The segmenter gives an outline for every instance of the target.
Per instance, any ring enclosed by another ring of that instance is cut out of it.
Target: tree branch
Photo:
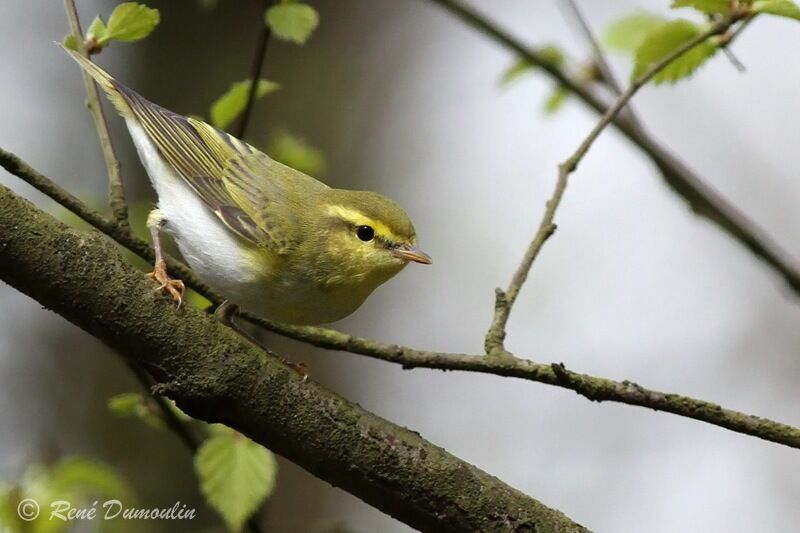
[[[128,210],[120,170],[120,164],[115,152],[110,135],[106,118],[100,99],[96,84],[89,74],[82,70],[82,74],[86,88],[88,105],[97,131],[109,178],[109,202],[115,219],[120,226],[125,229],[129,229]],[[73,0],[64,0],[65,9],[67,13],[72,33],[75,38],[78,53],[90,59],[85,47],[84,38],[76,8]]]
[[[556,229],[554,217],[567,186],[569,176],[573,172],[599,136],[640,89],[664,68],[688,51],[712,37],[725,32],[740,19],[732,16],[712,25],[709,29],[686,42],[669,54],[653,64],[623,92],[607,110],[596,125],[578,147],[574,153],[559,165],[558,176],[553,194],[546,204],[546,208],[538,229],[508,287],[505,291],[497,289],[494,318],[486,335],[485,348],[487,354],[505,354],[503,342],[506,335],[506,326],[511,310],[536,258],[547,240],[552,236]]]
[[[465,371],[526,380],[569,389],[593,401],[608,401],[643,407],[701,421],[733,431],[791,447],[800,449],[800,428],[722,407],[714,403],[685,396],[648,389],[630,381],[617,381],[567,370],[562,364],[545,364],[518,357],[506,351],[503,357],[419,350],[403,346],[383,343],[324,328],[287,326],[255,318],[255,322],[279,334],[323,348],[349,352],[400,365],[405,369],[424,368],[452,371]]]
[[[0,278],[93,335],[132,360],[141,363],[162,383],[161,387],[187,414],[206,421],[225,423],[332,484],[340,487],[410,526],[425,531],[587,532],[582,526],[421,438],[418,434],[381,419],[311,381],[304,381],[296,372],[269,357],[206,314],[187,305],[178,310],[172,301],[156,292],[147,277],[127,263],[112,245],[94,231],[80,232],[63,225],[5,188],[0,186]]]
[[[675,156],[643,130],[637,128],[630,122],[618,117],[613,122],[618,130],[652,160],[661,173],[666,185],[685,200],[693,212],[708,219],[752,253],[755,257],[765,263],[780,276],[796,296],[800,296],[800,270],[794,260],[739,210],[721,196]],[[564,87],[602,116],[607,109],[605,104],[588,89],[570,77],[541,54],[517,40],[482,15],[456,0],[426,0],[440,6],[465,23],[545,72],[559,85]]]
[[[585,39],[589,44],[592,50],[593,60],[602,77],[602,82],[612,91],[615,96],[621,95],[623,91],[623,87],[619,82],[590,26],[576,0],[561,0],[560,4],[568,11],[576,22]],[[641,125],[631,105],[628,105],[625,109],[625,118],[631,122],[634,126],[641,128]]]
[[[243,318],[277,334],[323,348],[354,353],[400,365],[407,369],[418,368],[474,372],[523,379],[573,390],[594,401],[610,401],[643,407],[701,421],[733,431],[791,447],[800,448],[800,429],[767,419],[723,408],[713,403],[684,396],[650,390],[628,381],[619,382],[605,378],[570,372],[571,380],[558,379],[551,365],[520,358],[508,353],[503,357],[427,351],[375,341],[324,328],[289,326],[268,321],[249,313],[242,313]],[[146,259],[152,260],[153,252],[147,243],[123,231],[113,222],[105,220],[60,187],[13,155],[0,149],[0,166],[29,183],[58,202],[124,247]],[[179,262],[169,258],[171,271],[178,273],[186,284],[216,303],[221,303],[223,299],[198,281],[193,272]]]
[[[52,199],[89,224],[118,243],[144,259],[151,262],[155,259],[153,248],[145,241],[135,236],[128,230],[114,221],[108,219],[85,204],[79,199],[33,168],[14,154],[0,148],[0,166]],[[166,260],[170,271],[177,276],[193,289],[207,297],[216,303],[220,303],[224,300],[209,287],[200,281],[192,271],[182,263],[167,255]]]
[[[249,122],[256,97],[258,85],[263,67],[270,38],[271,32],[269,25],[266,24],[263,15],[260,19],[261,27],[255,49],[250,78],[251,82],[247,96],[246,104],[237,127],[235,134],[237,138],[244,139],[247,127]],[[274,3],[274,0],[264,0],[264,12]]]

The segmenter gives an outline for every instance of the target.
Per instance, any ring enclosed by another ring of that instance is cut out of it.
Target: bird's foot
[[[181,280],[173,279],[168,275],[165,260],[159,260],[155,263],[153,272],[147,275],[161,285],[155,291],[163,291],[169,294],[177,303],[179,309],[182,304],[185,286]]]

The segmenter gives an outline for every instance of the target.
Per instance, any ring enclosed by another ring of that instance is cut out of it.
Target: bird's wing
[[[273,161],[265,154],[246,143],[199,120],[182,116],[153,104],[126,87],[116,84],[137,119],[164,158],[230,230],[253,244],[271,249],[277,253],[283,253],[290,249],[296,240],[296,225],[292,224],[292,209],[287,197],[289,192],[285,180],[275,180],[273,174],[283,166]]]
[[[99,84],[123,117],[134,120],[140,124],[163,158],[186,182],[212,211],[235,233],[251,243],[282,253],[291,248],[298,240],[298,226],[292,216],[306,205],[298,205],[298,194],[291,191],[301,191],[305,195],[313,195],[316,190],[327,188],[323,183],[272,160],[265,154],[246,143],[201,121],[179,115],[152,103],[119,82],[101,68],[83,56],[65,48],[63,49]]]

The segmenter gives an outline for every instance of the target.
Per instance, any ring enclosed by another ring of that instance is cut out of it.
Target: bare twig
[[[504,357],[427,351],[375,341],[324,328],[286,326],[255,318],[253,321],[279,334],[326,349],[345,351],[400,365],[405,369],[423,368],[481,373],[526,380],[569,389],[593,401],[608,401],[643,407],[701,421],[736,432],[753,436],[800,450],[800,428],[721,407],[717,404],[684,396],[647,389],[631,381],[618,381],[579,373],[566,369],[563,365],[545,364],[518,357],[506,352]]]
[[[88,105],[97,131],[109,178],[109,202],[115,219],[121,227],[128,229],[129,225],[127,204],[120,172],[120,164],[115,152],[104,111],[100,99],[97,87],[90,75],[83,71],[82,72],[87,94]],[[85,57],[90,58],[85,49],[84,38],[74,0],[64,0],[64,4],[71,28],[79,53]]]
[[[576,0],[562,0],[561,5],[565,7],[572,17],[577,23],[582,34],[592,49],[593,60],[599,71],[602,77],[602,82],[618,97],[623,91],[623,87],[619,82],[604,53],[596,37],[578,4]],[[635,127],[640,128],[642,127],[631,105],[628,105],[623,111],[624,117],[632,123]]]
[[[728,59],[739,72],[746,72],[746,67],[732,51],[730,47],[734,41],[741,33],[756,17],[758,13],[753,13],[746,18],[735,30],[726,35],[722,36],[722,40],[719,44]]]
[[[723,408],[712,403],[683,396],[649,390],[625,381],[619,382],[603,378],[570,372],[571,380],[557,379],[550,365],[519,358],[507,352],[502,357],[426,351],[391,344],[387,344],[325,328],[289,326],[272,322],[248,313],[241,313],[242,317],[257,325],[286,337],[327,349],[351,352],[410,368],[425,368],[474,372],[523,379],[574,390],[590,399],[616,402],[640,406],[698,420],[737,432],[800,449],[800,429],[785,424]],[[126,232],[113,221],[106,220],[46,177],[33,169],[13,154],[0,149],[0,165],[10,173],[22,179],[53,199],[121,245],[147,260],[152,260],[154,253],[148,243]],[[170,269],[178,273],[186,284],[219,305],[224,300],[197,280],[193,272],[180,262],[168,258]]]
[[[660,171],[666,184],[677,194],[684,199],[695,213],[708,219],[752,253],[758,259],[765,263],[780,276],[796,296],[800,296],[800,270],[794,260],[748,218],[707,184],[701,178],[645,131],[637,128],[630,122],[617,116],[613,122],[617,129],[650,158]],[[457,0],[426,0],[439,5],[468,25],[489,37],[496,42],[537,67],[601,115],[607,111],[606,105],[586,87],[568,75],[537,51],[523,44],[485,17]]]
[[[118,223],[108,219],[59,186],[15,155],[0,149],[0,165],[10,173],[18,177],[118,243],[144,259],[152,263],[155,258],[153,248],[145,241],[134,236],[129,230]],[[198,292],[211,297],[213,301],[221,302],[222,298],[209,287],[201,282],[190,269],[180,262],[167,255],[166,260],[170,271],[175,273],[178,277]]]
[[[243,140],[250,119],[256,98],[257,91],[271,34],[270,26],[265,23],[263,16],[259,20],[261,25],[253,59],[250,78],[251,82],[248,93],[246,103],[236,130],[235,136]],[[264,8],[265,12],[274,2],[274,0],[264,0]]]
[[[506,325],[512,308],[522,286],[526,280],[533,263],[544,244],[555,231],[554,217],[567,185],[568,179],[599,136],[638,91],[642,87],[668,65],[691,49],[710,38],[723,33],[740,19],[731,17],[715,23],[707,30],[688,41],[669,54],[653,64],[623,92],[605,113],[572,155],[559,165],[558,176],[553,194],[546,204],[546,208],[538,229],[506,291],[497,290],[494,317],[486,336],[485,347],[487,354],[501,354],[505,352],[503,344],[506,333]]]

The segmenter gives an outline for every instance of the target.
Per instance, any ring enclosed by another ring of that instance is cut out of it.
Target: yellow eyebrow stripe
[[[393,242],[401,242],[404,240],[392,232],[388,226],[382,222],[371,218],[356,210],[339,205],[329,205],[326,210],[327,214],[342,219],[355,226],[367,225],[372,227],[375,230],[376,234],[386,240]]]

